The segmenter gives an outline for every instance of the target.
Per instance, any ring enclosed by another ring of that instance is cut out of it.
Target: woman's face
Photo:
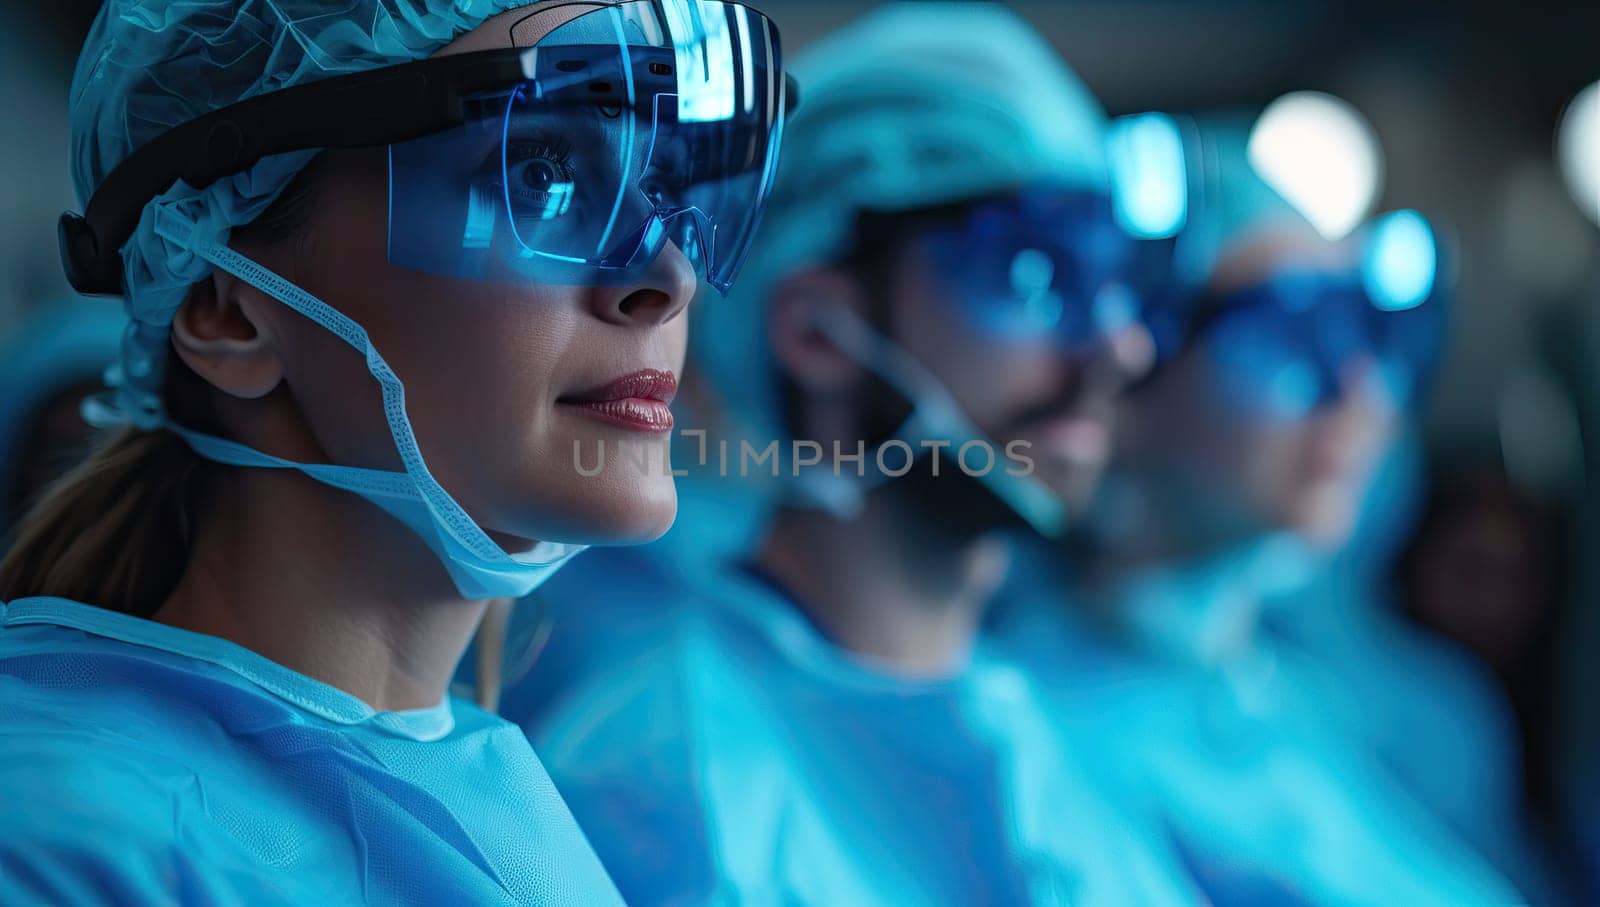
[[[637,281],[615,286],[548,286],[439,277],[398,267],[387,261],[387,174],[367,157],[332,169],[340,178],[322,180],[311,220],[298,240],[286,276],[362,325],[406,387],[406,407],[422,453],[435,478],[484,529],[514,548],[516,539],[597,542],[647,540],[666,530],[676,513],[676,496],[663,444],[672,423],[661,416],[685,357],[688,320],[683,312],[696,287],[692,267],[671,245]],[[384,415],[381,393],[360,355],[329,332],[284,308],[277,320],[291,341],[282,345],[287,385],[320,449],[334,463],[392,469],[401,467]],[[607,391],[607,386],[631,375],[638,385]],[[624,402],[600,406],[583,401],[616,396]]]
[[[649,270],[621,286],[564,286],[441,277],[399,267],[387,259],[388,163],[381,151],[324,152],[309,220],[297,237],[249,253],[360,324],[406,386],[406,407],[419,447],[433,476],[489,534],[513,553],[535,540],[594,543],[644,541],[665,532],[677,509],[665,442],[672,423],[666,409],[685,358],[688,320],[684,311],[697,286],[692,267],[679,250],[669,245]],[[381,393],[359,353],[320,327],[280,305],[272,313],[286,385],[318,455],[332,463],[394,470],[402,467],[384,415]],[[445,50],[451,52],[528,44],[571,13],[556,15],[518,11],[495,17]]]

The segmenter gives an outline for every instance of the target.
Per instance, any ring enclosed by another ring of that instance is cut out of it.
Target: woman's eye
[[[553,184],[561,181],[557,169],[553,163],[543,160],[534,160],[521,165],[521,182],[524,187],[536,191],[547,192]]]
[[[537,206],[537,211],[521,213],[542,218],[554,217],[564,213],[571,199],[574,187],[575,169],[568,149],[542,142],[517,142],[507,146],[505,157],[506,188],[511,197]]]

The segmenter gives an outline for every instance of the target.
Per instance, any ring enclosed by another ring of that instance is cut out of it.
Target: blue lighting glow
[[[1187,180],[1182,138],[1174,118],[1160,112],[1119,117],[1113,123],[1107,141],[1116,215],[1123,228],[1140,239],[1160,239],[1175,235],[1185,223],[1188,210]]]
[[[1415,307],[1428,298],[1435,284],[1438,259],[1434,235],[1425,218],[1414,210],[1402,210],[1384,216],[1374,225],[1363,265],[1363,281],[1368,294],[1378,308],[1388,311],[1399,311]]]

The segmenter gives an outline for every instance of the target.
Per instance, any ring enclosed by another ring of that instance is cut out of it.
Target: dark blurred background
[[[1312,88],[1348,100],[1371,122],[1381,143],[1385,170],[1378,209],[1418,208],[1439,224],[1453,251],[1458,297],[1449,349],[1422,419],[1431,479],[1398,575],[1407,614],[1473,651],[1500,675],[1522,716],[1532,786],[1553,812],[1572,796],[1600,805],[1600,721],[1586,694],[1600,684],[1600,659],[1590,655],[1600,637],[1600,386],[1600,227],[1586,217],[1557,168],[1556,133],[1564,112],[1578,92],[1600,78],[1600,4],[1293,3],[1276,0],[1027,0],[1011,4],[1049,35],[1113,114],[1264,104],[1289,91]],[[27,314],[67,296],[56,253],[54,218],[76,204],[68,174],[68,88],[77,50],[99,6],[94,0],[10,1],[12,26],[0,34],[3,207],[0,216],[0,337],[12,331]],[[779,21],[792,52],[873,4],[835,0],[767,0],[757,3]],[[1582,152],[1600,167],[1600,144]]]

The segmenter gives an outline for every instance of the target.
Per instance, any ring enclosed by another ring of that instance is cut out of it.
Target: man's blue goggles
[[[966,321],[987,334],[1004,339],[1051,338],[1065,346],[1081,345],[1136,321],[1139,315],[1138,301],[1123,280],[1135,253],[1135,242],[1116,221],[1108,196],[1084,191],[1035,186],[1014,194],[972,203],[958,221],[926,230],[921,246]]]

